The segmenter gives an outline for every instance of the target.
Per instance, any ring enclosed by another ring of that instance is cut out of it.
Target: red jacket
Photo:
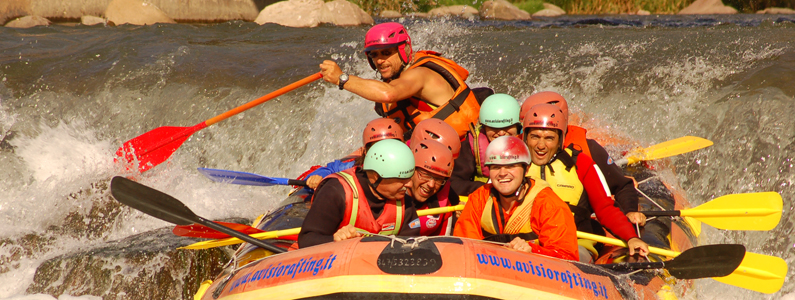
[[[571,212],[567,204],[562,201],[551,189],[547,187],[540,191],[533,201],[530,217],[531,231],[538,236],[538,245],[530,241],[532,252],[569,260],[578,260],[578,247],[576,233],[576,226]],[[455,236],[477,239],[484,239],[483,230],[481,223],[484,211],[488,198],[492,196],[492,184],[486,184],[471,194],[460,217],[457,222],[454,231]],[[517,206],[510,210],[505,212],[505,218],[509,219]],[[529,178],[531,186],[535,185],[535,181]],[[498,196],[494,196],[495,201],[499,201]]]

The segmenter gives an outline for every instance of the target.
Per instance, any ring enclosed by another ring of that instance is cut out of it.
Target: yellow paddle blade
[[[764,231],[771,230],[777,226],[782,215],[783,203],[782,197],[776,192],[763,192],[759,193],[752,193],[725,195],[703,204],[693,209],[681,210],[681,216],[692,217],[716,228],[728,230],[755,230]]]
[[[731,274],[725,277],[713,278],[718,281],[746,289],[764,293],[773,293],[779,290],[783,285],[787,270],[787,264],[782,258],[747,252],[740,266]],[[620,240],[592,234],[578,231],[577,237],[583,239],[587,239],[608,244],[624,247],[628,246],[625,242]],[[656,254],[673,258],[679,255],[679,252],[653,247],[649,247],[650,252]]]
[[[691,136],[683,137],[668,141],[645,148],[632,151],[624,158],[616,162],[623,165],[624,160],[626,161],[625,165],[630,165],[642,161],[654,160],[681,154],[697,150],[713,145],[713,142],[702,138]]]
[[[717,281],[747,289],[763,293],[770,294],[777,292],[782,288],[787,272],[787,265],[785,261],[778,257],[764,255],[747,252],[740,266],[737,270],[728,276],[712,278]]]
[[[225,239],[222,239],[199,242],[186,246],[177,249],[205,249],[223,246],[238,244],[242,243],[243,241],[237,238],[229,238]],[[271,239],[289,235],[294,235],[299,233],[301,228],[295,228],[276,231],[263,232],[259,233],[252,234],[249,236],[259,239]]]

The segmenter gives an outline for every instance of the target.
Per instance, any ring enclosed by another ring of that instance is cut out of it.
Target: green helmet
[[[415,167],[414,155],[406,144],[398,140],[391,139],[375,142],[367,152],[363,165],[363,170],[371,170],[377,172],[381,178],[409,178],[413,175]]]
[[[493,94],[485,99],[480,108],[479,119],[480,124],[494,128],[504,128],[518,124],[519,124],[520,108],[518,101],[512,96],[505,94]]]

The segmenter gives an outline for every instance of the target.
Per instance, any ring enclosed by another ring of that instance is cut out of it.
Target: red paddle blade
[[[175,235],[186,237],[192,237],[216,239],[230,238],[230,236],[200,224],[194,224],[190,225],[176,225],[172,231]],[[249,235],[264,232],[262,230],[243,224],[215,221],[213,222],[230,228],[236,231]]]
[[[157,128],[132,139],[126,142],[117,150],[116,155],[118,156],[116,160],[125,163],[127,170],[136,170],[143,172],[165,161],[195,132],[207,126],[203,122],[191,127],[174,127],[166,126]]]

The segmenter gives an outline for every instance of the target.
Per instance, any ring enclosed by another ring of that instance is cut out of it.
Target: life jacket
[[[443,57],[439,53],[431,51],[418,51],[407,70],[421,67],[425,67],[441,75],[450,85],[454,92],[453,97],[446,103],[438,107],[434,107],[422,99],[413,97],[392,103],[375,103],[375,110],[380,116],[394,119],[402,128],[407,136],[410,136],[411,132],[420,121],[430,118],[440,119],[453,127],[461,139],[465,136],[468,130],[468,124],[477,122],[481,103],[465,82],[469,74],[468,71],[451,60]]]
[[[563,143],[564,147],[569,147],[574,145],[573,149],[575,149],[591,157],[592,157],[586,138],[587,130],[581,127],[573,125],[567,125],[567,132]]]
[[[489,143],[488,139],[485,134],[479,132],[480,126],[470,123],[470,130],[468,134],[469,141],[471,150],[472,150],[475,161],[476,169],[476,173],[473,180],[477,181],[487,183],[489,179],[489,169],[487,165],[485,165],[485,153]]]
[[[420,236],[427,236],[450,235],[452,234],[452,228],[443,228],[452,223],[453,212],[449,212],[444,214],[434,215],[419,216],[420,226]],[[449,198],[450,185],[448,181],[435,195],[438,200],[439,207],[444,207],[451,206],[451,202]],[[426,205],[421,209],[429,208],[434,208]]]
[[[568,204],[570,209],[573,213],[578,230],[588,232],[593,232],[593,225],[590,218],[592,209],[590,208],[590,204],[587,200],[587,193],[584,192],[584,187],[579,178],[576,165],[577,157],[581,152],[573,148],[575,147],[571,145],[562,151],[559,151],[551,162],[543,166],[532,164],[531,165],[526,175],[534,179],[546,181],[552,189],[562,200]]]
[[[380,216],[376,219],[374,218],[368,202],[364,195],[363,187],[357,178],[355,172],[356,168],[351,168],[328,176],[328,178],[334,178],[339,180],[345,191],[346,207],[345,214],[341,223],[338,229],[350,224],[354,224],[354,227],[371,233],[375,233],[387,235],[395,235],[399,233],[403,222],[404,202],[399,200],[387,200]]]
[[[521,204],[516,208],[509,218],[505,220],[504,212],[498,201],[495,201],[492,192],[490,192],[481,217],[481,228],[483,232],[483,236],[489,239],[489,236],[498,235],[502,235],[519,236],[526,240],[533,240],[538,238],[537,234],[532,231],[530,219],[531,218],[532,206],[535,199],[539,192],[550,185],[541,180],[535,180]]]

